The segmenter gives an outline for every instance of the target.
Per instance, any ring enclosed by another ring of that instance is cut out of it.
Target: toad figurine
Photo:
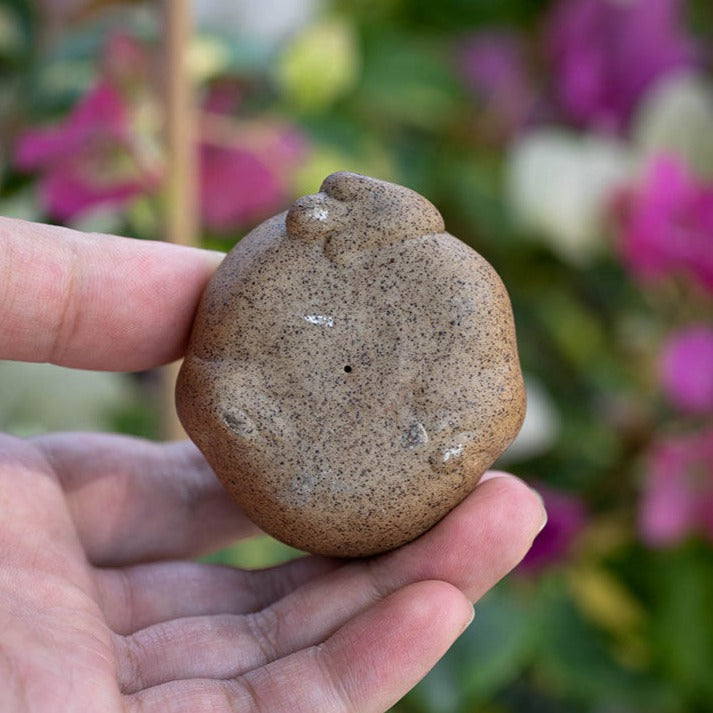
[[[483,474],[518,434],[525,414],[525,390],[518,358],[511,304],[504,285],[487,260],[445,230],[442,216],[429,201],[406,187],[342,171],[326,178],[317,194],[299,198],[289,210],[262,223],[239,242],[216,271],[200,302],[176,391],[177,410],[184,427],[232,496],[261,529],[291,546],[322,555],[350,557],[373,555],[399,546],[427,531],[472,491]]]

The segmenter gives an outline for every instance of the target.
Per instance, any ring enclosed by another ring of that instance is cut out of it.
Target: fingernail
[[[202,249],[203,253],[211,264],[216,267],[222,262],[226,255],[226,253],[218,250],[208,249]]]
[[[470,625],[473,622],[475,615],[474,607],[471,606],[471,613],[469,618],[468,619],[464,624],[461,630],[462,634]]]
[[[545,505],[544,500],[542,496],[535,488],[531,488],[532,492],[536,495],[540,502],[542,510],[543,515],[543,519],[542,523],[537,532],[538,535],[543,529],[546,525],[548,521],[548,516]]]

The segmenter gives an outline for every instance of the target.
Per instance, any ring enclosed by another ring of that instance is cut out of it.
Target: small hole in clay
[[[347,365],[344,367],[344,371],[347,373],[351,373],[352,371],[352,367],[351,365]]]

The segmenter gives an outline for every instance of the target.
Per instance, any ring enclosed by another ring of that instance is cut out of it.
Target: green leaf
[[[25,42],[25,38],[19,17],[8,8],[4,6],[0,6],[0,56],[4,57],[20,53],[23,49]]]
[[[37,193],[34,186],[29,185],[0,197],[0,215],[6,217],[24,220],[33,221],[39,220],[42,216],[42,212],[38,200]]]
[[[303,554],[296,550],[266,535],[261,535],[216,552],[200,559],[205,562],[224,564],[249,569],[263,568],[277,565]]]
[[[708,549],[691,547],[677,552],[664,553],[659,557],[655,568],[656,608],[654,615],[654,635],[657,645],[656,650],[667,672],[687,694],[690,700],[702,704],[713,700],[713,677],[711,673],[713,665],[713,553]]]
[[[557,576],[542,580],[538,599],[540,638],[533,664],[536,678],[545,684],[549,691],[576,701],[595,703],[599,706],[632,706],[653,713],[666,713],[677,710],[676,696],[668,684],[643,673],[623,668],[614,660],[601,633],[589,624],[577,610],[565,593],[565,585]]]
[[[414,128],[431,130],[443,128],[452,121],[460,106],[461,93],[460,86],[450,66],[446,47],[430,39],[379,32],[365,39],[364,70],[354,109],[368,121],[382,123],[393,131],[393,121]]]
[[[539,307],[542,321],[550,336],[564,357],[576,368],[586,369],[592,358],[605,350],[606,342],[604,331],[596,315],[571,294],[551,291],[542,297]]]

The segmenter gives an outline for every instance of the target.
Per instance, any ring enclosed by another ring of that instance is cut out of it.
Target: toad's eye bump
[[[511,306],[502,282],[484,258],[446,231],[440,213],[425,198],[404,187],[348,172],[329,175],[317,194],[298,199],[288,211],[263,223],[238,243],[218,269],[203,295],[177,386],[177,408],[183,424],[227,489],[257,526],[295,547],[326,555],[363,556],[395,548],[427,530],[471,492],[482,475],[514,438],[524,418],[525,392],[517,355]]]

